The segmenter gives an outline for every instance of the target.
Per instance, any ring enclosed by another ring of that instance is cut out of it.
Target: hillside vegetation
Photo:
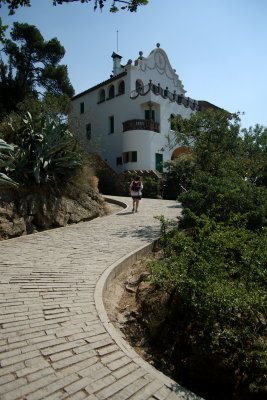
[[[266,308],[267,224],[267,130],[259,126],[252,129],[240,131],[239,116],[222,111],[209,111],[192,116],[189,121],[177,116],[175,120],[178,142],[189,147],[192,151],[168,164],[169,178],[186,189],[178,198],[183,207],[182,217],[174,223],[161,218],[161,241],[162,257],[149,263],[152,279],[150,290],[139,294],[138,300],[143,323],[156,353],[160,350],[162,359],[161,366],[166,364],[171,376],[184,386],[210,400],[249,399],[265,399],[267,394],[266,379]]]

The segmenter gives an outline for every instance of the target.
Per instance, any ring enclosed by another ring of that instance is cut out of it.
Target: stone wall
[[[69,224],[87,221],[107,213],[107,209],[104,199],[97,189],[97,177],[88,177],[86,182],[81,185],[75,178],[60,190],[37,187],[25,188],[17,190],[8,190],[0,189],[0,240],[7,239],[40,231],[42,230],[65,226]]]

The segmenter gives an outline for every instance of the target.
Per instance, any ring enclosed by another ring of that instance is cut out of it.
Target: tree
[[[190,226],[192,221],[186,210],[188,208],[199,216],[203,213],[207,213],[218,220],[227,223],[231,218],[233,214],[240,214],[247,217],[247,226],[251,229],[259,229],[267,224],[266,216],[267,194],[265,182],[266,178],[267,162],[266,130],[262,127],[243,131],[243,138],[240,131],[239,115],[220,110],[218,111],[209,110],[193,114],[190,119],[184,119],[180,116],[175,116],[177,142],[190,148],[195,156],[195,164],[186,164],[187,168],[185,175],[182,167],[173,174],[175,165],[172,161],[172,169],[168,176],[175,179],[176,185],[181,184],[182,178],[186,179],[186,187],[188,191],[181,194],[179,198],[183,206],[184,226]],[[181,161],[176,165],[181,166]]]
[[[249,181],[254,182],[258,185],[263,185],[267,187],[267,129],[260,125],[256,125],[255,128],[244,129],[242,132],[244,136],[243,144],[244,148],[244,156],[246,159],[246,176]]]
[[[196,156],[200,169],[207,172],[218,175],[225,168],[229,169],[234,167],[238,168],[237,158],[240,152],[241,139],[240,134],[240,119],[238,113],[232,114],[222,110],[217,111],[211,110],[204,111],[193,114],[189,120],[177,115],[174,122],[176,133],[176,142],[190,148]]]
[[[40,32],[35,26],[24,23],[15,22],[11,34],[11,39],[5,40],[3,50],[9,59],[6,65],[1,59],[0,64],[0,118],[14,110],[16,110],[19,103],[23,101],[28,97],[38,98],[40,94],[44,95],[49,94],[58,97],[65,95],[70,97],[74,94],[74,90],[69,80],[68,75],[67,66],[59,64],[65,53],[65,50],[56,37],[46,42]]]
[[[148,0],[112,0],[110,8],[110,12],[115,12],[119,11],[119,7],[116,5],[121,5],[120,9],[125,10],[132,12],[136,12],[139,6],[148,4]],[[9,15],[13,15],[16,9],[23,6],[30,7],[31,5],[31,0],[0,0],[0,9],[3,4],[7,4],[9,11]],[[81,3],[87,3],[92,1],[90,0],[53,0],[53,5],[61,5],[65,3],[69,3],[71,2],[78,1]],[[102,9],[104,7],[106,0],[93,0],[94,4],[94,11],[98,8]],[[0,41],[4,40],[5,32],[7,25],[3,26],[1,18],[0,19]]]
[[[188,190],[177,197],[182,204],[183,210],[178,222],[166,221],[161,216],[161,245],[164,255],[152,263],[152,280],[156,283],[153,295],[157,302],[150,306],[152,290],[147,290],[147,300],[142,299],[143,318],[156,347],[160,345],[175,380],[207,399],[214,399],[214,386],[220,394],[216,399],[249,399],[260,400],[266,397],[266,323],[267,319],[266,310],[267,206],[266,174],[267,168],[267,131],[262,127],[240,131],[239,115],[221,111],[198,112],[188,120],[176,115],[174,122],[178,144],[190,147],[193,157],[190,162],[180,159],[170,165],[170,176],[176,179],[176,183],[185,182]],[[156,308],[160,309],[158,318]]]

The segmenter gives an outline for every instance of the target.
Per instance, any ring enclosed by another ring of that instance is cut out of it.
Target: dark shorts
[[[132,199],[136,199],[141,200],[142,196],[132,196]]]

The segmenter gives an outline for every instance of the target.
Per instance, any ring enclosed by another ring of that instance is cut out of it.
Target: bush
[[[213,176],[206,173],[200,173],[192,182],[191,189],[181,194],[178,198],[184,208],[188,208],[193,212],[199,216],[203,213],[207,213],[218,220],[227,223],[234,214],[239,214],[246,215],[248,221],[247,226],[251,229],[260,229],[267,224],[267,189],[263,186],[259,186],[243,179],[236,175],[231,175],[220,177]]]
[[[198,362],[201,359],[218,371],[218,375],[222,375],[217,383],[221,385],[228,374],[232,389],[245,387],[249,390],[261,391],[266,377],[266,350],[264,346],[267,317],[266,313],[267,305],[266,287],[267,229],[255,233],[245,228],[242,218],[236,217],[227,225],[205,216],[197,217],[191,213],[191,217],[195,222],[195,231],[186,232],[177,228],[168,233],[163,229],[162,242],[165,255],[164,259],[150,263],[154,281],[167,292],[171,293],[169,307],[172,316],[171,321],[165,321],[166,325],[171,326],[172,332],[168,332],[169,345],[172,349],[172,360],[176,365],[176,373],[182,367],[187,370],[201,368],[197,373],[202,374],[203,363]],[[158,341],[163,342],[160,331]]]
[[[144,187],[143,192],[143,197],[146,198],[158,198],[159,196],[159,180],[156,178],[148,176],[144,177],[142,177],[142,182]]]

